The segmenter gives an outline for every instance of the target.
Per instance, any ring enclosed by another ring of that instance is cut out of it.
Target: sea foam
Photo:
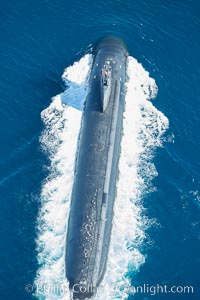
[[[103,281],[97,292],[95,299],[127,299],[130,287],[129,273],[138,271],[140,267],[145,261],[145,257],[141,250],[145,235],[146,228],[151,225],[151,220],[144,216],[144,210],[142,206],[142,200],[146,192],[153,191],[152,180],[157,174],[153,161],[155,149],[162,146],[164,132],[168,127],[168,120],[163,113],[156,109],[151,100],[156,97],[157,89],[155,81],[136,59],[129,57],[127,75],[124,119],[123,124],[123,135],[121,145],[121,153],[119,163],[119,179],[117,183],[117,194],[114,207],[113,227],[106,271]],[[92,55],[85,55],[80,61],[67,68],[63,74],[63,78],[66,88],[63,93],[53,98],[51,104],[40,114],[44,124],[44,129],[40,137],[41,147],[46,154],[50,163],[48,175],[42,184],[41,195],[41,204],[37,222],[37,248],[39,265],[34,284],[35,288],[35,296],[39,299],[53,300],[60,299],[70,299],[70,294],[65,276],[65,245],[72,187],[74,175],[74,166],[76,154],[76,150],[81,123],[82,109],[88,91],[88,79],[91,67]]]

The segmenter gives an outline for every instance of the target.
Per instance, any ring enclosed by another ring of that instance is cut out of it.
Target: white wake
[[[151,221],[143,216],[142,198],[146,192],[152,189],[152,180],[157,174],[153,161],[155,149],[162,146],[163,135],[168,127],[168,119],[154,107],[151,101],[157,95],[157,87],[155,82],[136,59],[129,57],[128,61],[126,101],[123,126],[123,134],[121,146],[121,154],[119,164],[119,180],[117,184],[117,196],[115,201],[113,227],[106,274],[95,298],[108,300],[113,299],[126,299],[130,285],[128,274],[132,269],[136,272],[145,261],[145,258],[141,251],[146,229]],[[60,299],[70,299],[69,289],[65,276],[65,244],[72,186],[73,182],[76,148],[82,114],[81,109],[87,94],[88,78],[92,60],[91,55],[86,55],[81,60],[65,70],[63,78],[67,87],[65,92],[53,98],[48,108],[41,112],[41,116],[44,123],[44,130],[40,139],[42,148],[46,153],[50,161],[49,174],[43,184],[41,192],[41,205],[38,220],[38,228],[37,245],[39,266],[35,280],[35,296],[39,299],[53,300]]]

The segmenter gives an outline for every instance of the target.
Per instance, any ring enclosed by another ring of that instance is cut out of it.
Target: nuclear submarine
[[[93,49],[93,61],[89,79],[89,89],[85,103],[76,155],[75,170],[67,232],[65,266],[66,274],[73,299],[81,300],[93,298],[103,278],[106,269],[106,265],[112,229],[113,207],[116,194],[116,184],[118,176],[118,165],[120,153],[120,146],[122,134],[123,116],[125,100],[125,90],[126,70],[128,53],[124,42],[118,38],[111,35],[100,40]]]

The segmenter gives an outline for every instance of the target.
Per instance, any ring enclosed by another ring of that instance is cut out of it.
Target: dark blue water
[[[33,297],[24,290],[25,284],[33,282],[37,271],[36,246],[36,220],[40,203],[39,195],[42,182],[46,176],[48,161],[40,149],[39,138],[43,127],[39,113],[49,105],[51,97],[62,91],[60,78],[64,68],[80,58],[98,38],[107,34],[115,34],[123,38],[129,48],[129,53],[139,61],[156,81],[159,91],[155,106],[168,117],[170,124],[167,136],[172,138],[174,142],[166,142],[163,148],[158,149],[154,159],[158,174],[153,183],[157,190],[144,197],[143,203],[147,217],[156,219],[158,225],[150,227],[147,232],[148,237],[141,247],[147,261],[141,267],[139,272],[132,272],[132,285],[152,284],[189,285],[194,286],[194,294],[158,295],[153,296],[137,294],[134,299],[200,299],[199,279],[200,275],[200,225],[199,221],[200,207],[200,163],[199,159],[200,147],[200,105],[199,101],[200,89],[199,81],[200,75],[200,5],[197,0],[167,1],[156,0],[136,1],[90,1],[38,0],[32,1],[0,0],[0,111],[1,133],[0,180],[1,202],[0,216],[1,224],[0,230],[1,234],[0,253],[1,262],[0,275],[0,298],[6,300],[27,300]]]

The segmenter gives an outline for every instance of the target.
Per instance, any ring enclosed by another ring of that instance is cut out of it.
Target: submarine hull
[[[113,212],[113,208],[116,191],[116,183],[118,175],[118,163],[119,159],[125,96],[126,63],[128,54],[126,48],[120,39],[113,37],[107,37],[100,41],[94,49],[93,54],[93,62],[89,82],[89,91],[86,100],[82,120],[82,124],[79,136],[75,167],[75,174],[72,193],[66,245],[66,276],[69,282],[69,286],[73,294],[73,299],[90,299],[96,291],[102,279],[105,272],[107,258],[111,235]],[[111,70],[110,96],[106,109],[102,109],[102,86],[101,82],[102,78],[102,69],[105,63],[109,63]]]

